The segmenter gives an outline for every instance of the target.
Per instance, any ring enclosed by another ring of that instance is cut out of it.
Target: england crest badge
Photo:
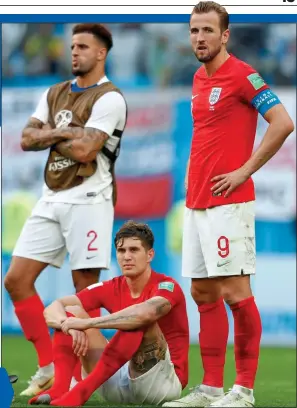
[[[218,101],[220,97],[222,89],[223,88],[212,88],[212,90],[209,97],[209,101],[210,105],[215,105]]]

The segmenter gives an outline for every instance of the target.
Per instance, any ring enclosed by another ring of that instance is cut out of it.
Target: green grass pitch
[[[296,407],[296,348],[278,348],[262,347],[258,373],[255,388],[256,407]],[[19,393],[26,388],[27,380],[35,373],[37,366],[35,353],[32,345],[20,336],[2,336],[2,366],[6,368],[9,374],[16,374],[20,377],[18,383],[14,385],[15,391],[15,400],[12,407],[27,407],[27,397],[19,397]],[[187,389],[183,391],[185,395],[189,388],[194,386],[201,381],[202,370],[198,346],[192,345],[190,351],[190,370],[189,383]],[[229,346],[227,356],[225,372],[225,392],[231,387],[235,375],[233,351]],[[106,406],[107,404],[99,400],[94,394],[91,400],[84,405],[87,407]]]

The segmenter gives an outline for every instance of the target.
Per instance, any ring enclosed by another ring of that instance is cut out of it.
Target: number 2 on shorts
[[[218,255],[223,258],[226,258],[229,254],[229,241],[227,237],[223,236],[220,236],[217,242],[218,249]]]
[[[94,231],[92,230],[88,232],[87,235],[88,238],[92,238],[88,245],[88,251],[97,251],[98,249],[98,248],[93,246],[94,241],[97,239],[97,233]]]

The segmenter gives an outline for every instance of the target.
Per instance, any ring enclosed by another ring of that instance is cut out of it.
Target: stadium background
[[[190,49],[187,24],[108,24],[114,36],[114,44],[107,61],[107,75],[124,91],[129,107],[129,118],[123,141],[121,155],[116,166],[119,183],[119,202],[116,209],[115,231],[125,219],[140,219],[149,223],[156,236],[156,257],[153,265],[156,270],[169,274],[180,281],[187,294],[192,343],[197,343],[198,323],[196,307],[189,295],[189,281],[180,279],[182,212],[184,200],[184,174],[191,141],[191,122],[190,103],[192,78],[198,64]],[[2,246],[2,276],[6,273],[14,245],[22,226],[41,192],[46,152],[21,152],[19,145],[21,130],[34,109],[42,92],[46,87],[70,77],[71,24],[4,24],[2,29],[3,75],[2,108],[2,181],[3,201]],[[263,344],[290,346],[296,344],[296,137],[294,132],[273,160],[255,175],[257,198],[256,244],[257,248],[257,277],[253,281],[254,291],[261,313],[263,325]],[[279,96],[296,124],[296,26],[288,24],[238,24],[231,27],[232,33],[229,50],[256,68]],[[46,305],[57,297],[71,293],[73,289],[67,259],[61,271],[50,267],[38,280],[37,287]],[[20,333],[20,328],[5,288],[2,297],[2,334],[6,335]],[[105,279],[120,274],[113,254],[111,270],[101,275]],[[264,120],[259,118],[256,145],[262,139],[266,126]]]

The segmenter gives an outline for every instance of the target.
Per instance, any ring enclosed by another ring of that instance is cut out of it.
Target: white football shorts
[[[226,205],[201,210],[185,208],[184,218],[183,235],[182,264],[182,277],[197,278],[217,277],[255,274],[256,255],[255,246],[255,202],[251,201],[243,203]]]
[[[97,390],[100,396],[107,402],[115,404],[128,404],[151,405],[158,405],[168,401],[174,400],[181,397],[182,387],[178,377],[175,372],[174,366],[171,360],[169,351],[167,348],[165,360],[160,361],[146,373],[134,379],[130,378],[129,373],[129,361]],[[82,374],[82,378],[86,378],[86,374],[83,369]]]
[[[112,234],[114,215],[114,208],[111,198],[95,204],[72,204],[53,202],[47,202],[39,200],[33,210],[31,215],[26,222],[14,249],[13,256],[23,257],[46,263],[56,267],[61,267],[64,261],[67,251],[69,255],[71,270],[95,268],[109,268],[111,256]]]

